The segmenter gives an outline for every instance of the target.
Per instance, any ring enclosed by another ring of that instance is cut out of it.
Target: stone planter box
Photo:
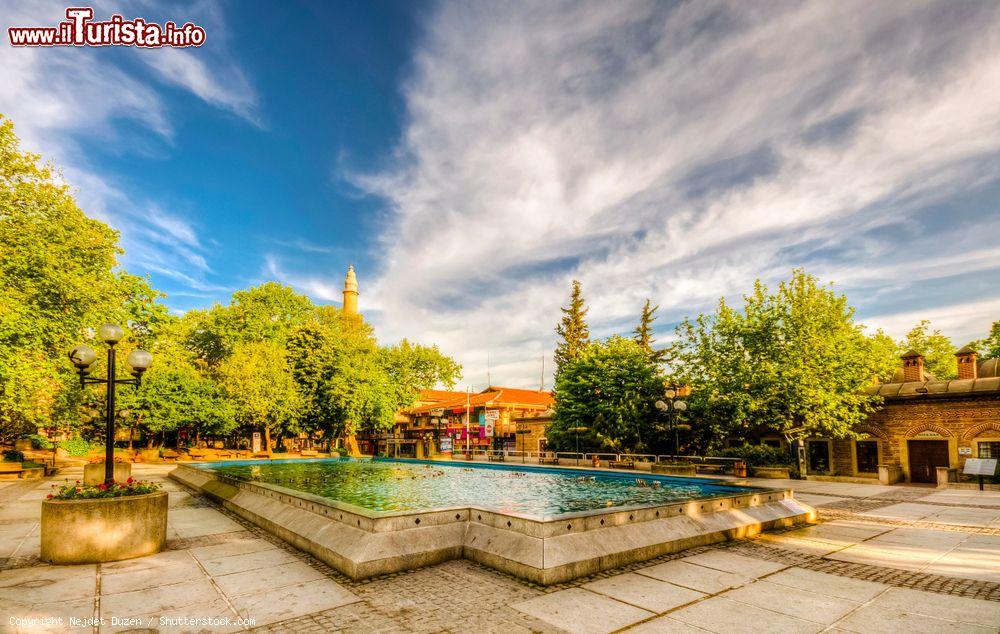
[[[88,486],[95,486],[104,482],[105,478],[105,461],[98,463],[89,463],[85,465],[83,483]],[[131,463],[117,462],[114,465],[114,479],[118,482],[125,482],[131,475]]]
[[[162,551],[166,544],[168,493],[161,491],[145,495],[115,498],[82,500],[46,500],[42,501],[41,526],[41,561],[57,564],[79,564],[109,562],[149,555]]]
[[[676,465],[660,463],[654,463],[651,468],[652,473],[656,474],[678,476],[696,476],[696,466],[693,464]]]
[[[881,485],[893,485],[903,480],[903,471],[901,465],[887,464],[880,464],[878,467],[878,478]]]
[[[754,477],[765,478],[786,479],[790,479],[790,471],[788,467],[753,467],[753,473]]]

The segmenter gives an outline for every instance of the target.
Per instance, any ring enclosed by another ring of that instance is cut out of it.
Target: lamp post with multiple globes
[[[106,412],[105,483],[110,486],[114,481],[114,431],[115,409],[115,386],[121,384],[133,385],[137,387],[141,384],[141,376],[149,367],[152,361],[152,355],[144,350],[136,349],[130,352],[127,358],[127,363],[131,369],[132,379],[116,378],[115,345],[125,336],[122,328],[113,324],[104,324],[98,328],[98,337],[108,345],[107,356],[107,377],[103,379],[90,376],[98,354],[87,345],[78,345],[69,352],[69,359],[77,369],[82,387],[91,384],[107,384]]]
[[[679,452],[679,438],[678,425],[676,420],[676,416],[687,409],[687,403],[683,400],[676,398],[677,394],[676,390],[672,388],[668,388],[664,395],[667,401],[659,400],[654,404],[659,410],[667,414],[669,427],[674,431],[674,449],[673,454],[676,456]]]

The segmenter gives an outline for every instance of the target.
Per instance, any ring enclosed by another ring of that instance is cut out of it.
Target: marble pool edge
[[[549,585],[698,546],[754,535],[769,529],[782,528],[815,520],[815,510],[795,500],[791,490],[757,488],[748,492],[663,505],[591,511],[543,519],[467,506],[380,514],[342,502],[270,484],[236,480],[196,466],[178,465],[169,477],[208,496],[227,509],[324,562],[352,579],[362,579],[431,565],[462,557],[541,585]]]

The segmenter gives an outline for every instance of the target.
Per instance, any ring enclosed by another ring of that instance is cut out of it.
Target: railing
[[[738,458],[709,456],[636,454],[626,453],[507,450],[481,449],[471,449],[467,453],[463,447],[452,451],[456,459],[470,459],[474,461],[488,461],[562,466],[621,467],[628,467],[646,470],[656,463],[681,461],[694,464],[704,470],[716,473],[736,474],[738,463],[744,462]]]

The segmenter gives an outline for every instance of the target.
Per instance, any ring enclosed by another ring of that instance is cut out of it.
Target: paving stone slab
[[[96,565],[80,565],[58,566],[43,565],[0,571],[0,600],[8,600],[31,604],[50,602],[54,600],[72,601],[93,598],[96,592]]]
[[[209,574],[215,576],[228,575],[236,573],[261,569],[272,568],[286,564],[301,562],[300,558],[289,552],[275,548],[256,550],[246,554],[232,555],[207,559],[199,559]]]
[[[513,605],[515,609],[556,627],[579,634],[603,634],[617,630],[654,616],[652,612],[579,588],[571,588],[527,600]]]
[[[583,585],[583,588],[656,613],[662,613],[707,596],[703,593],[635,573],[627,573],[603,579]]]
[[[768,582],[785,586],[804,589],[828,596],[841,598],[861,603],[870,600],[884,591],[889,587],[882,584],[795,567],[775,573],[765,578]]]
[[[675,560],[636,570],[636,573],[708,594],[715,594],[731,588],[743,585],[752,581],[751,577],[704,567],[681,560]]]
[[[763,632],[781,632],[785,634],[813,634],[822,630],[825,626],[812,622],[803,620],[773,611],[719,597],[713,597],[670,613],[670,617],[696,627],[720,634],[759,634]]]
[[[753,583],[727,592],[720,596],[728,599],[770,610],[801,619],[825,625],[830,625],[861,605],[859,602],[815,593],[804,589],[771,583],[763,579]]]
[[[721,550],[715,550],[684,558],[680,561],[682,561],[737,574],[749,577],[757,577],[775,572],[787,567],[787,564],[750,557]]]
[[[113,594],[101,597],[100,610],[102,618],[110,618],[114,616],[121,618],[178,611],[197,605],[213,602],[221,598],[215,587],[205,578],[199,580],[184,582],[136,591]]]
[[[302,616],[308,614],[329,610],[358,601],[358,597],[332,580],[325,579],[276,589],[269,589],[262,592],[229,598],[241,617],[254,619],[257,627]]]
[[[662,616],[642,623],[626,630],[629,634],[705,634],[706,630],[692,626],[667,616]]]
[[[324,575],[301,561],[293,562],[262,569],[251,570],[213,577],[216,584],[228,597],[232,597],[257,593],[273,589],[314,581],[327,579]]]

